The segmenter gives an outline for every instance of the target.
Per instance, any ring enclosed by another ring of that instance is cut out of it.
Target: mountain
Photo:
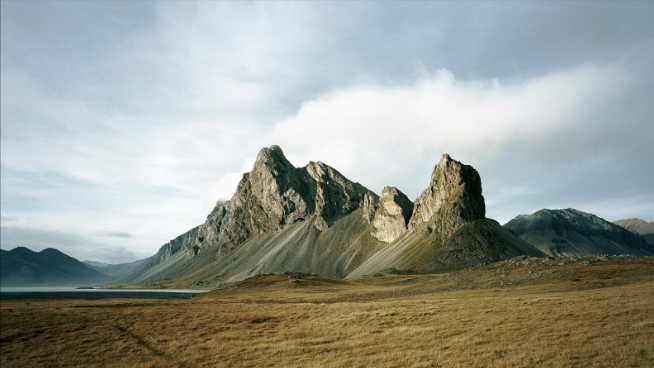
[[[294,270],[310,271],[340,278],[383,243],[370,236],[370,225],[362,216],[364,202],[378,201],[378,196],[358,183],[350,181],[332,167],[321,162],[311,162],[304,167],[296,168],[286,158],[278,145],[260,150],[251,172],[244,174],[233,197],[229,201],[218,204],[208,216],[206,222],[177,237],[166,244],[152,257],[144,270],[118,280],[120,282],[151,282],[182,278],[188,281],[218,278],[223,279],[243,279],[257,274]]]
[[[146,282],[150,283],[209,284],[217,282],[241,280],[259,274],[290,272],[310,272],[332,277],[354,277],[391,267],[428,271],[463,267],[524,254],[539,256],[545,255],[493,221],[485,218],[485,205],[481,190],[481,180],[476,170],[445,155],[434,169],[429,187],[412,203],[398,188],[385,187],[381,198],[358,183],[350,181],[335,169],[321,162],[312,162],[296,169],[286,158],[278,146],[261,149],[251,172],[244,174],[233,197],[229,201],[217,204],[204,223],[175,238],[160,248],[144,268],[118,280],[123,283]]]
[[[481,179],[477,171],[471,166],[460,163],[445,154],[433,170],[428,188],[415,200],[412,213],[405,232],[387,246],[375,253],[349,274],[347,278],[360,277],[386,268],[407,269],[425,272],[455,269],[509,258],[520,255],[545,256],[544,254],[503,228],[496,221],[485,218],[485,204],[482,192]]]
[[[139,260],[133,262],[118,264],[109,264],[100,262],[90,261],[82,261],[82,263],[106,275],[111,277],[118,278],[129,274],[137,271],[146,266],[150,258]]]
[[[625,228],[629,230],[637,233],[643,237],[650,245],[654,246],[654,222],[647,222],[641,219],[631,218],[632,219],[627,219],[615,221],[614,223]]]
[[[109,281],[110,277],[87,266],[75,259],[55,249],[49,248],[37,253],[27,248],[18,247],[9,251],[1,250],[0,281],[3,286],[42,286],[46,285],[57,286],[67,286],[102,283]]]
[[[654,247],[648,244],[638,234],[591,214],[573,209],[552,210],[544,209],[530,215],[521,215],[508,222],[504,226],[526,241],[550,256],[582,256],[598,254],[628,254],[640,256],[649,256],[654,255]]]

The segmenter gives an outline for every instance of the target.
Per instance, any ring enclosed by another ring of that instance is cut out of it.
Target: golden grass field
[[[650,258],[625,258],[587,264],[573,260],[562,265],[525,259],[438,275],[396,275],[387,273],[352,281],[340,280],[308,275],[275,275],[255,278],[237,285],[186,300],[170,301],[142,300],[9,300],[1,302],[0,362],[3,367],[483,367],[654,367],[654,260]]]

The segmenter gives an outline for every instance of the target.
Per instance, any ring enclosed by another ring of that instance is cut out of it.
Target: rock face
[[[378,203],[375,205],[374,216],[372,220],[373,228],[371,235],[379,240],[389,243],[396,239],[405,232],[413,211],[414,205],[405,194],[394,187],[385,187],[382,192],[382,196]]]
[[[239,245],[252,236],[278,231],[285,225],[312,219],[315,227],[322,231],[326,230],[334,219],[351,212],[362,206],[365,198],[376,200],[377,196],[359,184],[351,182],[333,168],[321,162],[310,162],[306,167],[296,168],[288,161],[278,145],[260,150],[252,171],[243,175],[236,192],[230,201],[216,207],[208,217],[206,223],[199,227],[196,246],[201,249],[211,244],[222,241],[229,241],[235,245]]]
[[[452,159],[448,154],[444,154],[441,160],[435,167],[432,173],[429,187],[415,200],[413,212],[408,228],[410,231],[426,221],[430,223],[429,227],[432,231],[436,231],[446,237],[451,236],[461,227],[476,220],[485,219],[485,203],[482,194],[481,180],[477,171],[471,166],[462,164]]]
[[[533,245],[550,256],[583,256],[599,254],[613,254],[654,255],[654,248],[645,242],[638,234],[591,214],[568,208],[570,209],[555,210],[543,209],[531,215],[521,215],[508,222],[504,226],[512,231],[522,239]]]

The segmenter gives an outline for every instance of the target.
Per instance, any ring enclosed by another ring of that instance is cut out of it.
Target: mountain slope
[[[654,248],[646,243],[640,236],[622,227],[609,222],[594,215],[573,209],[554,210],[544,209],[530,215],[520,215],[503,226],[512,231],[522,239],[533,245],[550,256],[582,256],[598,254],[628,254],[640,256],[654,255]]]
[[[643,237],[650,245],[654,246],[654,222],[647,222],[641,219],[635,218],[630,218],[632,219],[627,219],[615,221],[614,223],[625,228],[629,230],[637,233]]]
[[[0,270],[0,282],[5,286],[55,285],[60,286],[107,282],[111,278],[85,265],[79,261],[55,249],[49,248],[37,253],[23,247],[18,247],[8,251],[2,250]]]
[[[114,278],[118,278],[135,272],[146,266],[150,259],[151,258],[144,258],[146,259],[138,260],[133,262],[117,264],[110,264],[98,262],[90,261],[82,261],[82,263],[106,275]]]
[[[396,188],[385,187],[381,198],[359,184],[350,181],[333,168],[321,162],[310,162],[306,167],[296,168],[288,161],[278,146],[260,150],[252,172],[244,174],[232,199],[215,207],[205,223],[174,239],[162,247],[144,269],[120,279],[121,283],[168,283],[204,285],[218,282],[242,280],[259,274],[293,272],[311,272],[333,277],[353,277],[391,267],[431,271],[463,267],[525,254],[539,256],[545,255],[486,217],[479,174],[470,166],[461,164],[447,155],[435,166],[429,186],[414,203]]]
[[[175,279],[185,285],[190,283],[203,284],[219,281],[238,281],[260,274],[292,272],[310,272],[332,277],[344,277],[365,259],[385,245],[369,235],[370,225],[361,217],[361,211],[356,211],[334,221],[328,229],[321,231],[316,228],[313,219],[285,226],[282,230],[273,233],[256,235],[224,255],[222,245],[216,245],[204,250],[196,256],[179,261],[155,275],[143,280],[150,282],[156,282]]]

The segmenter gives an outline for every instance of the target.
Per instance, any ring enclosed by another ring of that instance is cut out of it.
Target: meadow
[[[8,300],[0,302],[0,362],[3,367],[488,367],[654,367],[654,260],[650,257],[638,259],[614,257],[608,260],[582,259],[542,261],[524,258],[447,274],[417,275],[388,272],[350,281],[305,274],[293,274],[261,276],[186,300]]]

